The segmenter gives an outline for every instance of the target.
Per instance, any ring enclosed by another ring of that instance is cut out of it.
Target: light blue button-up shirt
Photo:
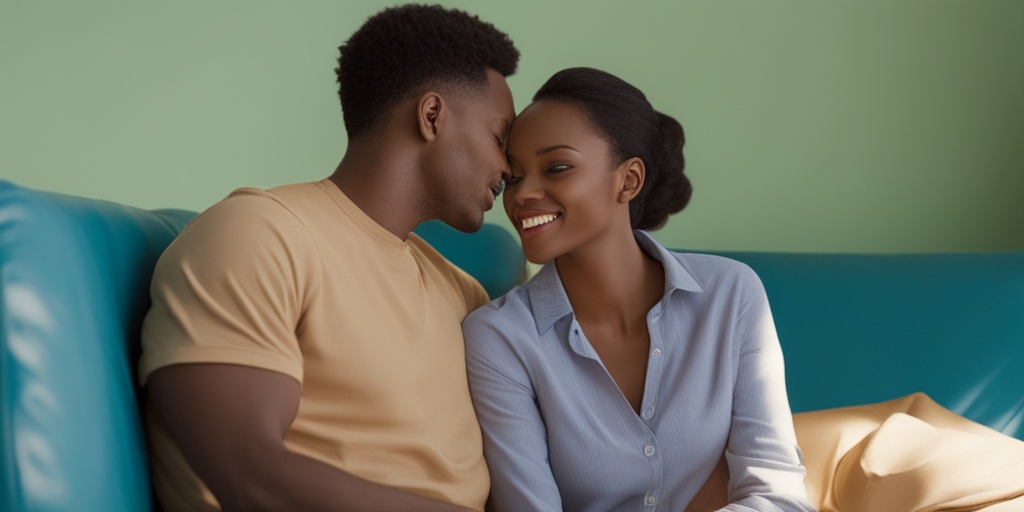
[[[801,456],[797,446],[785,386],[782,354],[764,288],[755,273],[742,263],[716,256],[674,253],[662,248],[647,232],[634,233],[642,248],[664,265],[665,293],[647,315],[650,349],[640,413],[635,412],[606,369],[578,323],[553,262],[546,264],[531,281],[472,313],[464,323],[471,391],[484,436],[485,454],[492,477],[491,506],[498,511],[683,511],[706,480],[724,453],[729,464],[729,511],[814,510],[807,502]]]

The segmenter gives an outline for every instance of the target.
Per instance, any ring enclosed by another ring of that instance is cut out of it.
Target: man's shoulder
[[[253,187],[242,187],[233,190],[223,198],[201,212],[196,218],[201,219],[217,218],[256,214],[261,216],[274,215],[279,215],[288,211],[289,197],[287,192],[290,186],[286,186],[269,189],[265,189]]]
[[[252,187],[243,187],[235,189],[210,209],[218,208],[232,210],[241,209],[253,209],[267,212],[268,214],[279,213],[283,210],[294,213],[319,198],[323,193],[316,182],[307,182],[282,185],[267,189]]]
[[[243,187],[235,189],[222,199],[201,212],[182,232],[183,237],[192,236],[191,231],[215,230],[219,231],[228,230],[235,233],[242,231],[263,231],[266,227],[277,226],[294,227],[298,224],[304,225],[308,223],[309,216],[302,213],[317,196],[318,185],[314,182],[283,185],[268,189],[252,187]]]
[[[172,242],[160,260],[166,264],[188,260],[194,265],[213,266],[252,259],[258,254],[295,254],[311,246],[312,239],[305,221],[275,191],[252,188],[239,188],[197,215]]]
[[[450,261],[439,251],[428,242],[416,234],[412,232],[406,242],[416,255],[421,264],[434,269],[444,280],[455,288],[466,300],[468,312],[484,304],[489,300],[486,291],[476,278]]]

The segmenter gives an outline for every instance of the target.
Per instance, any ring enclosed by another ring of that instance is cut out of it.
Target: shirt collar
[[[543,334],[559,320],[572,313],[572,308],[554,262],[549,260],[526,285],[532,311],[539,334]],[[647,232],[634,229],[634,235],[641,248],[651,256],[661,262],[665,273],[665,297],[677,289],[702,294],[702,288],[672,252],[662,246]]]

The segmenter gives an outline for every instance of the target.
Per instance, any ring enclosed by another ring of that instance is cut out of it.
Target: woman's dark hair
[[[613,157],[619,163],[633,157],[639,157],[645,164],[646,176],[641,192],[629,203],[632,228],[650,230],[662,227],[670,215],[683,209],[689,201],[692,191],[692,185],[684,173],[685,162],[683,152],[685,138],[682,126],[672,117],[655,111],[643,93],[637,88],[612,74],[592,68],[578,67],[558,71],[537,92],[532,100],[554,100],[566,102],[582,110],[588,122],[610,145]]]
[[[519,53],[508,35],[486,22],[463,11],[439,6],[410,4],[385,9],[372,16],[341,46],[336,73],[345,126],[350,138],[368,132],[400,101],[434,87],[453,86],[485,87],[487,83],[486,69],[491,68],[507,77],[516,71]]]

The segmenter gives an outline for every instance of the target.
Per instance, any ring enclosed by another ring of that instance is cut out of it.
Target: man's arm
[[[453,511],[466,509],[368,481],[317,460],[288,451],[283,440],[298,411],[301,387],[297,381],[281,373],[240,365],[203,363],[171,365],[157,370],[149,377],[148,395],[160,419],[192,468],[216,497],[224,510],[302,510],[363,511],[380,510]]]

